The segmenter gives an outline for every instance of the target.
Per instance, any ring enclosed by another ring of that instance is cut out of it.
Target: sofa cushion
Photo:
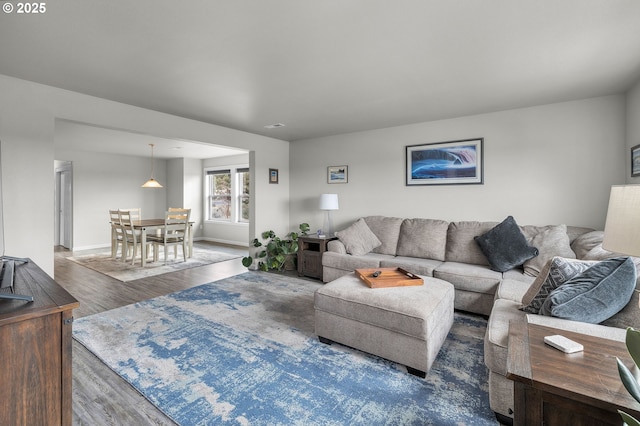
[[[445,255],[447,236],[448,222],[442,220],[426,219],[405,219],[401,226],[397,249],[397,255],[418,258],[432,259],[441,261],[445,261]]]
[[[549,226],[534,235],[528,242],[539,250],[539,255],[526,261],[523,266],[525,274],[536,277],[548,261],[556,256],[567,258],[577,258],[571,247],[566,225],[558,225],[554,226]]]
[[[392,256],[375,254],[376,253],[369,253],[363,256],[343,255],[331,252],[324,252],[322,258],[322,262],[323,266],[348,271],[354,271],[355,269],[368,268],[378,268],[382,259],[392,259]]]
[[[487,258],[482,252],[473,238],[488,231],[499,223],[495,222],[487,222],[461,221],[459,222],[450,222],[448,230],[445,260],[447,261],[479,265],[489,265]]]
[[[400,267],[414,274],[419,275],[432,277],[436,268],[442,264],[442,262],[437,260],[401,256],[397,256],[390,259],[385,259],[380,261],[380,267]]]
[[[491,270],[488,266],[476,265],[454,262],[444,262],[434,270],[434,277],[447,281],[453,284],[457,290],[494,295],[498,285],[502,279],[502,273]]]
[[[524,322],[526,314],[518,309],[519,303],[505,299],[499,299],[494,302],[494,305],[488,320],[484,343],[484,355],[485,363],[490,370],[506,376],[507,370],[507,359],[509,335],[509,321]]]
[[[523,233],[512,216],[508,216],[505,220],[480,236],[476,236],[474,239],[489,262],[492,269],[496,271],[503,272],[507,271],[521,265],[526,261],[538,255],[538,249],[529,245]]]
[[[570,279],[592,266],[594,262],[583,261],[558,257],[553,257],[545,266],[541,272],[531,285],[529,289],[522,298],[523,310],[527,313],[538,314],[542,305],[552,291]]]
[[[577,258],[584,259],[586,254],[590,252],[593,248],[597,246],[601,246],[604,236],[604,231],[593,231],[581,235],[576,238],[571,245],[572,250],[575,252]]]
[[[371,230],[365,221],[361,218],[346,229],[334,233],[345,246],[348,254],[359,256],[369,253],[375,248],[381,245],[381,242],[375,234]]]
[[[534,278],[526,276],[529,278],[529,282],[524,281],[515,279],[503,279],[500,283],[497,290],[495,295],[495,299],[505,299],[520,303],[521,303],[523,297],[529,288]]]
[[[391,255],[396,255],[397,251],[397,247],[401,226],[403,219],[399,218],[382,216],[370,216],[363,218],[371,230],[377,237],[380,241],[381,245],[372,250],[375,253]]]
[[[632,259],[628,257],[619,257],[598,262],[552,291],[541,307],[540,314],[589,323],[599,323],[609,318],[624,308],[629,301],[635,288],[636,272]]]

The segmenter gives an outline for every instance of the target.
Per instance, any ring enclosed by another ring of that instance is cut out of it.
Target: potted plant
[[[617,361],[619,374],[624,385],[627,390],[633,397],[636,401],[640,402],[640,386],[636,377],[617,357]],[[626,333],[626,338],[625,342],[628,350],[635,364],[634,370],[637,370],[640,363],[640,331],[634,329],[629,327]],[[625,412],[618,410],[619,413],[626,424],[630,426],[640,426],[640,421],[639,421]]]
[[[290,232],[284,238],[278,237],[274,231],[270,230],[262,233],[261,235],[263,242],[256,238],[252,241],[251,246],[258,249],[255,255],[258,261],[257,268],[263,271],[275,270],[279,271],[296,269],[296,262],[298,247],[298,238],[299,234],[296,232]],[[242,259],[242,264],[246,267],[251,267],[254,263],[254,257],[250,255]],[[310,226],[306,223],[301,223],[299,227],[301,235],[307,235]]]

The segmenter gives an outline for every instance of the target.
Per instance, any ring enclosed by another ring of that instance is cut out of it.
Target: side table
[[[514,425],[570,425],[574,426],[589,425],[622,425],[623,421],[616,410],[622,410],[636,418],[640,418],[640,406],[626,390],[620,379],[615,357],[620,358],[627,367],[632,367],[633,363],[624,343],[621,342],[523,322],[510,322],[507,378],[514,380]],[[584,351],[571,354],[566,354],[544,343],[544,336],[559,334],[584,345]]]
[[[320,238],[316,236],[299,236],[298,241],[299,246],[298,253],[298,275],[316,278],[322,280],[323,278],[322,255],[327,249],[327,242],[337,239],[334,237],[330,237]]]

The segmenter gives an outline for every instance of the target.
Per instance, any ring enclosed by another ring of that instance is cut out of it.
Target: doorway
[[[63,247],[72,251],[72,196],[73,192],[72,163],[69,161],[55,161],[55,168],[56,182],[55,189],[55,205],[56,211],[54,215],[55,219],[55,245]]]

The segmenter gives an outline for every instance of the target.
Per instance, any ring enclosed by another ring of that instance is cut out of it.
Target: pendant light
[[[153,175],[154,167],[154,155],[153,157],[154,144],[149,144],[151,148],[151,175],[150,179],[145,182],[142,186],[144,188],[161,188],[163,187],[158,181],[154,179]]]

